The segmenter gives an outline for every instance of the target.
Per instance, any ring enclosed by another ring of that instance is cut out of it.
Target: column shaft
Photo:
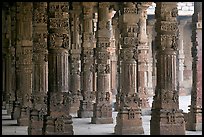
[[[48,46],[48,84],[49,82],[48,89],[48,113],[46,117],[45,130],[45,135],[73,135],[72,117],[69,112],[70,110],[70,95],[68,91],[69,90],[68,83],[69,72],[68,65],[68,51],[70,44],[70,37],[69,14],[69,2],[51,2],[47,4],[49,8],[48,11],[48,24],[49,22],[48,31],[49,32],[48,37],[49,41]]]
[[[132,2],[125,2],[121,5],[120,12],[121,12],[120,19],[121,21],[119,25],[120,26],[121,38],[121,46],[122,46],[120,50],[120,78],[119,76],[120,89],[119,96],[120,94],[119,101],[120,101],[116,121],[117,122],[115,128],[115,134],[121,135],[128,134],[143,134],[144,132],[142,125],[141,110],[141,105],[139,96],[138,91],[137,79],[138,75],[137,58],[138,54],[137,53],[137,45],[139,44],[138,35],[140,33],[139,28],[140,27],[138,24],[140,15],[137,8],[138,5]]]
[[[44,117],[47,113],[47,102],[48,82],[48,62],[47,37],[48,33],[47,28],[47,2],[37,3],[34,2],[33,5],[33,66],[32,97],[32,107],[30,113],[30,125],[28,129],[28,133],[31,135],[42,135],[43,133]]]
[[[191,48],[193,60],[192,65],[192,70],[193,72],[192,77],[193,75],[192,82],[193,80],[191,95],[191,103],[188,115],[187,124],[186,123],[187,130],[191,130],[196,131],[201,130],[202,132],[202,2],[195,2],[194,5],[194,13],[192,17],[192,50]]]
[[[155,96],[153,98],[152,112],[151,116],[150,125],[150,135],[185,135],[185,126],[184,117],[180,108],[179,110],[179,94],[177,88],[177,67],[178,67],[176,62],[177,58],[178,42],[178,25],[176,17],[178,16],[177,3],[175,2],[158,2],[156,6],[155,16],[156,18],[156,29],[157,35],[156,39],[157,45],[157,83],[155,92]]]

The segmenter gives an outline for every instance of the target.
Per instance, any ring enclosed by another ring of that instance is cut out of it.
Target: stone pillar
[[[153,58],[152,49],[153,33],[154,29],[153,31],[154,22],[150,21],[148,21],[147,29],[148,43],[149,50],[148,53],[148,60],[147,67],[148,65],[147,80],[147,85],[148,93],[147,93],[149,97],[151,97],[154,95],[153,82],[153,78],[152,80],[153,74],[152,76],[153,70]]]
[[[110,64],[110,55],[109,48],[111,47],[112,39],[112,18],[115,14],[112,8],[109,11],[109,6],[110,6],[108,2],[99,2],[98,11],[98,21],[97,42],[96,50],[97,66],[97,85],[96,98],[96,102],[94,103],[93,116],[91,120],[91,123],[98,124],[108,124],[113,123],[112,112],[112,103],[111,84],[110,69],[111,71]]]
[[[188,118],[186,126],[187,130],[191,130],[196,131],[201,130],[202,132],[202,2],[194,2],[194,13],[192,17],[192,45],[193,43],[192,50],[192,54],[193,60],[192,64],[193,78],[191,96],[191,103],[188,115]]]
[[[142,2],[144,3],[138,4],[139,16],[139,21],[138,25],[139,25],[138,46],[137,48],[138,52],[138,89],[139,99],[140,97],[141,103],[142,113],[145,114],[147,113],[147,110],[150,110],[150,106],[148,100],[147,78],[148,66],[148,50],[149,50],[147,34],[146,33],[146,29],[147,9],[151,4],[151,1],[150,3],[146,2]]]
[[[68,89],[68,70],[69,72],[68,65],[68,51],[70,44],[70,37],[69,14],[69,2],[51,2],[47,4],[49,8],[48,11],[48,39],[49,39],[48,44],[48,100],[48,113],[46,117],[45,130],[45,135],[73,135],[72,116],[69,114],[70,106],[69,100],[70,101]]]
[[[89,2],[84,2],[82,3],[83,9],[83,33],[82,52],[82,92],[83,100],[80,101],[80,107],[78,113],[78,117],[83,118],[89,118],[93,116],[93,105],[92,101],[96,98],[95,97],[93,89],[93,85],[94,61],[94,50],[93,52],[94,45],[93,41],[94,37],[93,32],[93,21],[92,23],[93,15],[93,7],[95,3]]]
[[[179,95],[186,95],[186,91],[185,91],[183,83],[184,81],[183,75],[184,67],[184,58],[185,58],[183,46],[183,29],[186,23],[186,21],[182,21],[181,19],[179,26],[179,38],[178,49],[179,47],[178,54],[178,66],[179,64],[178,71],[178,87]]]
[[[113,17],[112,25],[113,31],[112,40],[111,44],[112,44],[110,48],[108,49],[111,51],[109,51],[111,55],[110,54],[111,66],[111,89],[112,97],[113,101],[115,101],[115,97],[117,92],[117,59],[116,44],[116,35],[117,29],[116,31],[118,24],[118,17],[114,18]]]
[[[175,2],[157,2],[156,5],[156,9],[155,14],[156,22],[155,26],[157,34],[156,38],[157,52],[157,83],[155,92],[155,96],[153,98],[152,112],[151,116],[150,125],[150,135],[185,135],[185,123],[183,114],[181,109],[179,109],[179,93],[177,89],[177,62],[178,38],[177,33],[178,35],[178,25],[176,17],[178,16],[177,3]]]
[[[13,109],[11,113],[11,118],[15,120],[17,120],[17,119],[20,115],[20,104],[19,104],[17,85],[20,85],[17,82],[17,76],[19,71],[18,70],[17,63],[18,65],[17,59],[18,61],[18,55],[17,48],[18,50],[17,43],[17,25],[18,27],[17,20],[17,12],[16,14],[17,7],[17,3],[14,3],[11,9],[11,26],[12,24],[11,29],[12,29],[11,34],[11,42],[13,47],[14,47],[12,51],[13,57],[13,62],[12,62],[14,69],[13,73],[14,79],[13,77],[12,82],[13,87],[12,89],[14,92],[14,96],[15,100],[13,102]]]
[[[2,24],[3,28],[2,29],[3,35],[2,39],[3,59],[5,63],[3,66],[4,66],[3,73],[4,78],[2,81],[6,82],[4,84],[3,82],[4,87],[3,98],[4,96],[3,100],[5,101],[6,109],[8,114],[10,115],[13,109],[13,103],[15,100],[15,90],[13,90],[13,89],[15,85],[13,85],[13,81],[15,74],[15,68],[14,64],[15,62],[14,58],[15,54],[15,48],[12,44],[12,36],[11,38],[12,31],[11,27],[12,23],[11,20],[12,14],[12,10],[10,6],[6,3],[3,8],[3,16],[2,14],[3,20]]]
[[[72,23],[71,30],[72,37],[71,39],[70,60],[71,58],[70,71],[70,90],[72,99],[71,104],[70,113],[77,113],[77,112],[79,109],[81,97],[81,47],[80,38],[81,40],[80,33],[81,29],[80,22],[81,6],[79,2],[73,2],[72,4],[71,19],[71,25]]]
[[[28,129],[28,134],[31,135],[42,135],[43,133],[44,116],[47,114],[47,102],[48,82],[48,58],[47,41],[47,37],[48,33],[47,28],[47,2],[33,2],[33,67],[32,96],[31,101],[32,99],[32,107],[30,113],[30,125]]]
[[[120,42],[121,40],[120,59],[120,83],[120,98],[119,96],[120,101],[118,111],[117,117],[116,119],[115,134],[119,135],[130,134],[143,134],[144,130],[142,126],[141,107],[141,105],[139,95],[137,91],[137,71],[138,73],[137,64],[137,45],[139,41],[138,40],[139,26],[138,27],[140,13],[138,13],[137,4],[136,4],[132,2],[125,2],[121,4],[120,11],[121,12],[120,19],[121,21],[119,25],[121,30],[121,37]]]
[[[10,93],[6,90],[7,84],[7,76],[8,78],[6,71],[7,73],[8,55],[8,48],[9,44],[8,33],[8,24],[7,15],[9,10],[8,5],[7,3],[3,3],[2,12],[2,54],[3,52],[2,61],[2,66],[3,70],[2,77],[3,75],[2,80],[3,84],[2,93],[2,105],[5,109],[6,108],[6,104],[8,99],[8,93]]]
[[[16,87],[16,73],[15,75],[16,67],[15,68],[16,61],[16,57],[15,59],[16,53],[15,55],[16,51],[16,47],[15,49],[16,45],[16,8],[15,4],[13,4],[10,11],[11,11],[11,35],[10,33],[11,39],[11,50],[10,48],[11,56],[11,72],[10,70],[11,76],[11,93],[9,103],[9,107],[10,111],[9,109],[11,116],[11,118],[13,118],[14,106],[16,98],[15,99],[16,95],[15,97],[16,93],[15,95]]]
[[[120,58],[119,60],[120,56],[120,50],[121,46],[120,44],[120,40],[119,40],[121,35],[120,32],[119,26],[120,22],[119,18],[119,14],[118,11],[113,19],[114,24],[115,23],[117,22],[117,25],[115,25],[115,39],[116,45],[115,43],[116,49],[115,53],[116,51],[117,61],[117,68],[116,81],[117,79],[116,83],[117,83],[116,87],[118,88],[116,88],[117,92],[116,90],[115,100],[114,107],[114,111],[118,111],[120,101],[119,96],[120,98]],[[117,17],[118,15],[117,19],[115,18],[117,14]]]
[[[31,105],[32,81],[32,56],[33,52],[32,33],[32,10],[33,6],[32,2],[17,2],[17,31],[16,56],[16,84],[17,104],[20,106],[16,108],[19,114],[17,121],[18,125],[23,126],[27,126],[29,125],[30,111]]]

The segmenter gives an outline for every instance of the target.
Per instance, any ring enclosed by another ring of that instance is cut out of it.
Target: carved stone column
[[[71,25],[72,23],[71,30],[72,37],[71,42],[70,57],[71,61],[70,68],[71,66],[70,75],[70,90],[72,99],[71,104],[70,113],[77,113],[78,109],[79,110],[81,95],[81,58],[81,45],[80,41],[81,37],[80,36],[81,26],[80,22],[81,6],[79,2],[73,2],[72,4],[71,19]]]
[[[194,13],[192,17],[192,45],[193,43],[192,50],[192,54],[193,60],[192,64],[193,78],[193,82],[191,94],[191,103],[188,115],[188,118],[186,126],[187,126],[187,130],[191,130],[196,131],[201,130],[202,132],[202,2],[194,2]]]
[[[8,86],[7,87],[8,80],[7,82],[8,72],[7,74],[8,66],[9,62],[7,61],[9,61],[8,50],[9,45],[8,30],[8,14],[9,10],[8,3],[3,3],[2,12],[2,54],[3,52],[2,61],[2,66],[3,70],[2,77],[3,75],[2,80],[3,84],[2,93],[2,105],[5,109],[6,107],[6,103],[7,105],[9,98],[8,100],[9,96],[9,91],[7,90]]]
[[[47,34],[48,36],[47,27],[47,2],[33,2],[33,69],[32,96],[32,101],[33,107],[31,108],[30,115],[30,124],[28,132],[31,135],[42,135],[43,133],[44,116],[47,114],[47,102],[48,82],[48,60],[47,39]]]
[[[117,52],[116,47],[117,49],[116,40],[116,35],[117,29],[116,31],[118,24],[118,17],[114,18],[113,17],[112,26],[112,33],[113,31],[112,35],[111,46],[109,49],[110,54],[111,66],[111,92],[113,96],[112,97],[113,100],[115,100],[115,98],[117,91],[117,54],[116,50]]]
[[[181,19],[179,26],[179,41],[178,45],[179,43],[178,47],[179,45],[178,49],[179,47],[178,56],[178,65],[179,63],[178,72],[178,85],[179,95],[186,95],[186,91],[185,91],[183,83],[184,79],[183,77],[184,65],[184,58],[185,58],[183,46],[183,29],[187,21],[182,21]]]
[[[152,80],[153,74],[152,76],[153,68],[153,58],[152,49],[153,33],[154,29],[153,31],[154,22],[150,21],[148,21],[147,29],[148,41],[148,45],[149,49],[148,54],[148,65],[147,63],[148,68],[147,83],[148,92],[148,96],[151,97],[154,95],[153,82],[153,78]]]
[[[120,11],[121,12],[120,19],[121,21],[119,25],[121,30],[121,46],[122,46],[120,50],[120,69],[121,67],[120,74],[120,88],[121,88],[119,100],[120,98],[120,100],[117,117],[116,119],[115,134],[119,135],[130,134],[143,134],[144,132],[142,125],[141,110],[141,105],[139,95],[137,91],[137,47],[138,43],[139,25],[138,27],[140,13],[139,15],[138,10],[136,4],[132,2],[125,2],[121,4]]]
[[[11,9],[11,38],[12,47],[14,47],[12,51],[13,59],[12,63],[14,68],[13,75],[14,76],[12,80],[12,86],[13,84],[12,89],[14,92],[14,98],[15,100],[13,102],[13,109],[11,113],[11,118],[17,120],[17,119],[20,115],[20,104],[19,104],[17,85],[18,85],[16,79],[17,81],[17,75],[19,71],[18,72],[17,65],[17,58],[18,60],[17,55],[18,57],[17,52],[17,25],[18,27],[17,20],[17,15],[16,11],[17,7],[17,3],[14,3]]]
[[[94,59],[93,57],[94,53],[93,49],[94,47],[93,38],[94,40],[93,29],[93,21],[92,23],[93,15],[93,6],[96,4],[91,2],[84,2],[82,3],[83,9],[83,29],[82,56],[82,92],[83,100],[80,101],[80,108],[78,112],[78,117],[83,118],[89,118],[93,116],[93,105],[92,101],[95,99],[95,95],[93,91],[93,83],[94,63]]]
[[[111,8],[109,11],[109,6],[110,6],[108,2],[99,2],[98,13],[98,21],[97,42],[96,50],[97,66],[97,84],[96,99],[96,103],[94,103],[93,118],[92,116],[91,123],[98,124],[106,124],[113,123],[112,112],[112,98],[111,89],[110,60],[110,52],[107,50],[111,47],[112,39],[112,18],[114,15],[114,13]]]
[[[121,22],[121,20],[119,20],[119,17],[117,17],[117,20],[115,17],[120,15],[119,14],[118,12],[117,12],[114,18],[113,17],[113,22],[116,23],[117,21],[117,25],[115,24],[116,25],[115,28],[115,39],[116,45],[115,43],[116,49],[115,53],[116,51],[117,61],[117,74],[116,78],[117,82],[117,89],[116,93],[117,92],[115,96],[114,111],[118,111],[120,101],[119,96],[120,98],[120,88],[121,90],[120,85],[120,58],[119,60],[120,56],[120,47],[121,49],[120,40],[120,36],[121,36],[120,32],[119,25]]]
[[[4,81],[3,85],[4,89],[2,94],[4,95],[3,98],[6,104],[5,105],[8,114],[10,115],[13,109],[13,103],[15,100],[15,90],[12,89],[15,88],[15,85],[13,85],[13,79],[15,79],[15,62],[14,58],[15,54],[15,48],[13,44],[12,46],[12,41],[11,37],[12,31],[11,27],[12,25],[12,10],[9,4],[7,3],[6,2],[3,6],[3,13],[2,15],[3,19],[2,24],[3,28],[2,32],[2,41],[3,59],[5,63],[3,66],[4,66],[3,76],[5,76],[3,80],[1,81]]]
[[[68,89],[68,70],[69,72],[68,65],[68,50],[70,45],[70,41],[69,10],[69,2],[51,2],[47,4],[49,8],[48,11],[48,33],[49,31],[48,37],[49,41],[48,46],[48,98],[48,113],[46,117],[45,130],[45,135],[73,135],[72,116],[69,114],[70,106],[69,100],[70,101]]]
[[[30,98],[31,98],[32,88],[32,56],[33,52],[32,33],[32,9],[33,7],[32,2],[25,2],[27,3],[21,2],[17,2],[17,32],[16,57],[16,83],[17,81],[16,86],[17,102],[20,106],[16,109],[20,109],[20,114],[17,120],[18,125],[23,126],[29,126],[30,109],[32,106]]]
[[[11,72],[10,72],[12,77],[11,80],[11,93],[9,102],[9,106],[11,117],[13,120],[13,115],[15,102],[16,98],[15,99],[16,92],[15,94],[16,88],[16,66],[15,68],[16,62],[16,6],[17,5],[13,4],[10,11],[11,11],[11,50],[10,48],[11,54]]]
[[[147,109],[150,109],[150,106],[148,100],[147,78],[148,66],[148,50],[149,50],[147,34],[146,33],[146,29],[147,9],[151,4],[151,1],[150,3],[144,2],[140,3],[142,4],[138,4],[139,16],[139,24],[138,22],[139,27],[139,31],[138,40],[139,41],[137,51],[138,49],[138,89],[139,97],[141,101],[141,105],[142,111],[143,113],[147,113]]]
[[[156,9],[155,14],[156,22],[155,26],[157,34],[156,40],[157,50],[157,84],[155,92],[155,95],[153,99],[152,111],[150,123],[150,135],[185,135],[185,123],[183,114],[181,109],[179,109],[179,93],[177,89],[177,67],[178,67],[176,62],[177,58],[178,42],[178,23],[176,18],[178,14],[177,6],[177,2],[157,2],[156,5]]]

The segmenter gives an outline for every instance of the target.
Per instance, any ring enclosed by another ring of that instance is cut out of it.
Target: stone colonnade
[[[66,135],[74,134],[73,130],[71,113],[77,113],[78,117],[83,118],[91,118],[91,123],[98,124],[104,124],[113,123],[112,112],[112,94],[111,89],[117,89],[116,101],[116,107],[118,112],[114,134],[143,134],[144,130],[142,126],[141,111],[143,109],[150,108],[148,101],[148,97],[153,95],[151,62],[152,54],[151,40],[152,25],[146,26],[146,11],[151,2],[126,2],[122,3],[110,2],[44,2],[31,3],[17,2],[15,3],[4,3],[3,7],[2,23],[3,33],[2,38],[3,60],[3,100],[13,119],[17,119],[18,125],[29,127],[29,134],[34,135],[47,134]],[[157,79],[150,123],[150,134],[185,134],[185,124],[182,110],[179,109],[177,81],[177,68],[178,34],[177,9],[176,2],[158,2],[156,8],[155,16],[156,22],[155,27],[157,34],[156,40],[157,46],[156,50],[157,68]],[[202,53],[200,49],[202,45],[198,36],[202,30],[202,10],[195,10],[194,19],[195,31],[194,29],[192,39],[194,43],[192,54],[194,60],[193,71],[194,69],[193,77],[194,83],[192,93],[192,99],[189,116],[190,123],[196,126],[187,126],[189,130],[199,130],[202,124],[201,121],[202,107],[201,100],[202,88],[200,83],[203,79],[199,76],[202,71]],[[118,55],[117,70],[117,83],[112,83],[116,76],[116,68],[112,67],[117,64],[113,61]],[[94,28],[96,23],[96,34]],[[184,59],[179,56],[181,61]],[[95,19],[94,15],[98,15]]]

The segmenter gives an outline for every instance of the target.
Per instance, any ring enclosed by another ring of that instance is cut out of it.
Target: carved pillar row
[[[148,100],[148,88],[147,81],[148,63],[148,54],[149,50],[147,34],[146,33],[146,29],[147,9],[151,4],[151,1],[150,3],[146,2],[142,2],[141,4],[138,4],[139,20],[138,25],[139,25],[138,46],[137,48],[138,52],[138,91],[139,97],[141,101],[141,106],[142,110],[150,109],[150,106]],[[145,113],[147,112],[142,111]]]
[[[176,17],[178,16],[177,3],[175,2],[157,2],[156,5],[156,9],[155,14],[156,22],[155,26],[157,34],[156,38],[157,52],[157,84],[155,92],[155,95],[153,99],[152,111],[150,123],[150,135],[185,135],[185,123],[183,114],[181,109],[179,109],[179,93],[177,89],[177,67],[178,67],[176,62],[177,58],[178,38],[178,25]]]
[[[33,7],[32,2],[25,2],[27,3],[21,2],[17,2],[17,29],[16,33],[17,33],[16,54],[16,88],[17,100],[16,104],[18,104],[15,109],[14,113],[18,114],[14,114],[17,119],[17,121],[18,125],[23,126],[29,126],[30,109],[32,106],[31,102],[32,84],[32,56],[33,52],[32,33],[32,9]]]
[[[33,69],[32,96],[31,101],[32,99],[32,107],[30,113],[30,124],[28,132],[31,135],[42,135],[43,133],[44,116],[47,114],[47,102],[48,82],[48,58],[47,41],[47,37],[48,33],[47,28],[47,2],[34,2],[33,5]]]
[[[117,117],[116,119],[115,134],[121,135],[128,134],[143,134],[144,130],[142,126],[141,107],[141,105],[138,91],[137,90],[137,74],[138,71],[137,66],[137,45],[139,44],[138,37],[139,32],[140,34],[139,27],[139,20],[140,14],[138,13],[138,9],[135,3],[131,2],[125,2],[121,4],[120,10],[121,14],[120,17],[121,23],[120,21],[121,40],[120,59],[120,69],[121,67],[120,74],[120,88],[121,88],[119,100],[120,98],[120,100]]]
[[[70,68],[70,90],[72,99],[71,104],[70,113],[77,113],[77,112],[79,109],[81,97],[81,45],[80,41],[81,37],[80,38],[81,28],[80,20],[81,12],[81,6],[79,2],[73,2],[72,5],[71,17],[71,24],[72,24],[71,28],[71,32],[72,36],[71,40],[70,59]]]
[[[114,16],[114,12],[111,10],[109,10],[109,6],[110,6],[108,2],[99,2],[98,5],[98,20],[97,41],[96,51],[97,65],[97,85],[96,98],[96,102],[94,103],[93,116],[91,120],[91,123],[98,124],[106,124],[113,123],[112,112],[112,105],[111,82],[110,67],[111,67],[109,47],[110,49],[112,42],[112,17]]]
[[[187,130],[191,130],[196,131],[201,130],[202,132],[202,2],[194,2],[194,13],[192,17],[192,54],[193,60],[192,64],[193,78],[192,77],[193,82],[191,94],[191,103],[188,115],[188,118],[186,126],[187,126]]]
[[[148,54],[148,60],[147,67],[148,65],[147,83],[148,93],[147,93],[149,97],[152,97],[154,94],[153,82],[153,78],[151,77],[153,77],[152,72],[153,74],[153,55],[152,50],[153,52],[152,48],[153,44],[152,43],[153,39],[152,36],[153,38],[153,33],[154,29],[153,31],[154,22],[150,21],[148,21],[147,29],[148,41],[148,45],[149,49]]]
[[[68,89],[69,91],[68,82],[69,72],[68,65],[68,51],[70,44],[70,37],[69,14],[69,2],[49,2],[48,5],[48,34],[48,72],[48,110],[46,118],[45,129],[45,135],[73,135],[72,117],[69,113],[70,107],[70,102],[69,104],[70,99]]]
[[[179,36],[178,51],[178,85],[179,95],[186,95],[186,91],[185,91],[183,83],[184,81],[183,74],[184,76],[183,70],[184,72],[184,59],[185,57],[184,52],[183,41],[184,41],[183,37],[184,33],[183,35],[183,29],[185,25],[188,22],[186,21],[182,21],[181,19],[179,26]]]
[[[83,100],[80,101],[80,107],[78,113],[78,117],[83,118],[89,118],[93,116],[93,102],[95,98],[95,95],[93,87],[94,87],[93,84],[94,76],[93,78],[94,70],[94,47],[94,43],[93,22],[92,23],[93,15],[93,6],[96,4],[91,2],[84,2],[82,3],[83,9],[83,33],[82,52],[82,92]]]

